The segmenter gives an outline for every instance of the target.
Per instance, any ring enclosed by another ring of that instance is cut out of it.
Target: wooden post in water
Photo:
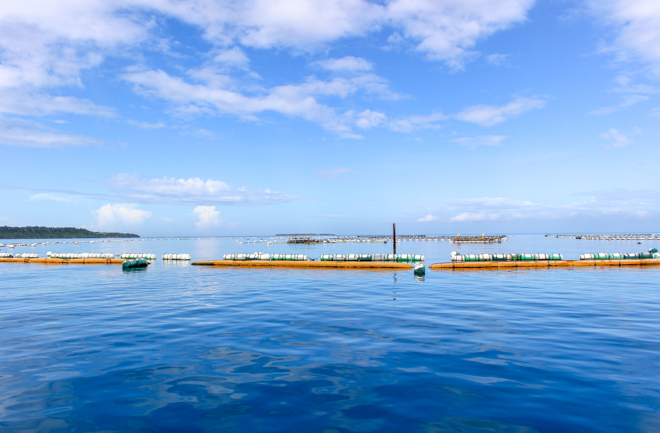
[[[396,225],[394,222],[393,227],[393,253],[396,254]]]

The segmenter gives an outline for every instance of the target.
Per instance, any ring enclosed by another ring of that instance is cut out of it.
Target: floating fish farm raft
[[[207,260],[194,262],[191,265],[204,266],[227,267],[262,267],[285,268],[307,268],[336,269],[381,269],[408,270],[414,268],[410,263],[388,262],[351,262],[345,261],[341,262],[335,261],[246,261],[224,260]]]
[[[429,266],[430,269],[439,270],[456,270],[467,269],[496,270],[501,269],[506,270],[530,268],[577,267],[616,267],[639,266],[660,266],[660,254],[656,249],[652,249],[648,252],[634,253],[592,253],[582,254],[579,260],[564,260],[562,254],[473,254],[461,255],[456,252],[451,253],[451,262],[445,263],[436,263]]]
[[[652,234],[586,234],[582,235],[578,234],[556,235],[552,235],[546,234],[545,237],[553,237],[563,239],[597,240],[614,241],[628,241],[651,240],[660,240],[660,235]]]

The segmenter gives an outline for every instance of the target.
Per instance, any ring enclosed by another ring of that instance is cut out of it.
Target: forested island
[[[95,232],[85,229],[69,227],[16,227],[0,226],[0,239],[50,239],[73,238],[140,238],[137,234],[126,233],[104,232]]]

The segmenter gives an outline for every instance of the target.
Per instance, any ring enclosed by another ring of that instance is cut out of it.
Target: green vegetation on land
[[[123,233],[113,233],[95,232],[84,229],[69,227],[60,227],[56,228],[50,227],[16,227],[0,226],[0,239],[49,239],[72,238],[139,238],[137,234]]]

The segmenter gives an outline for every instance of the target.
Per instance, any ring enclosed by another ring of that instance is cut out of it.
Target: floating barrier
[[[411,261],[411,256],[408,254],[402,254],[397,257],[396,261],[401,262],[405,262],[407,263]]]
[[[13,254],[9,253],[0,253],[0,258],[13,258]]]
[[[660,257],[651,259],[632,259],[610,260],[595,260],[591,259],[575,260],[555,260],[533,261],[514,261],[498,262],[494,261],[488,262],[466,262],[454,261],[446,263],[436,263],[429,266],[430,269],[441,270],[479,269],[484,270],[490,269],[495,270],[499,269],[504,270],[520,269],[541,268],[566,267],[613,267],[642,266],[660,266]]]
[[[658,250],[654,248],[648,251],[650,252],[632,253],[586,253],[580,255],[580,260],[622,260],[645,259],[660,259],[660,254],[656,251]]]
[[[529,261],[540,261],[559,260],[563,260],[563,255],[559,254],[533,254],[529,253],[519,254],[520,253],[506,255],[501,253],[493,254],[469,254],[461,255],[455,252],[452,252],[451,257],[451,262],[492,262]]]
[[[109,253],[56,253],[48,252],[46,256],[50,258],[71,259],[84,259],[91,258],[110,259],[114,259],[116,255]]]
[[[97,258],[82,258],[66,259],[53,257],[39,258],[0,257],[0,263],[5,262],[21,263],[58,264],[121,264],[126,261],[125,259]]]
[[[147,267],[150,263],[148,260],[144,259],[134,259],[132,260],[128,260],[123,262],[122,264],[122,268],[125,269],[142,268]]]
[[[408,270],[413,267],[409,263],[389,262],[360,261],[332,260],[307,261],[285,260],[273,260],[265,261],[257,260],[253,261],[223,260],[208,260],[193,262],[192,265],[203,266],[232,267],[283,267],[331,269],[381,269]]]
[[[30,253],[18,253],[14,255],[14,258],[26,258],[30,259],[34,258],[38,258],[39,256],[38,254]]]
[[[121,254],[120,257],[122,259],[139,259],[156,260],[157,258],[158,257],[154,254],[136,253],[128,253],[124,254]]]
[[[162,255],[162,260],[168,260],[166,261],[175,260],[191,260],[191,256],[188,254],[169,254],[167,253]]]

